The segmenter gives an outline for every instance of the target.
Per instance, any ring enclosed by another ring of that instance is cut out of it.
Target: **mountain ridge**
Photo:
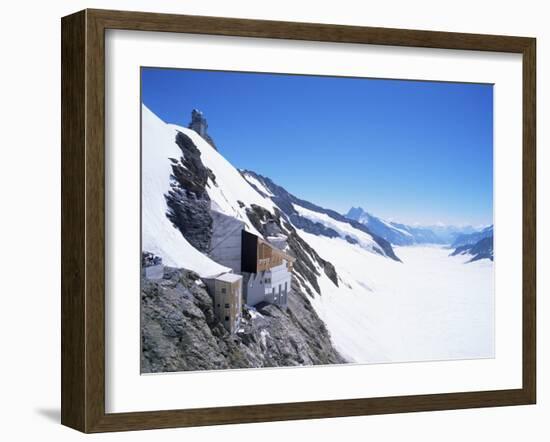
[[[367,226],[371,230],[391,243],[395,245],[434,244],[452,245],[457,237],[473,234],[479,232],[473,226],[433,225],[422,226],[420,225],[409,225],[392,221],[387,221],[372,214],[359,207],[351,207],[345,216],[355,220]]]
[[[493,236],[493,225],[489,225],[491,226],[486,227],[480,231],[467,234],[462,234],[456,237],[454,241],[451,246],[455,248],[466,245],[470,245],[474,244],[483,239],[487,237]]]
[[[484,259],[494,260],[493,249],[493,235],[485,237],[474,243],[470,243],[459,246],[450,254],[450,256],[465,255],[470,255],[469,263]]]
[[[281,186],[276,184],[269,178],[250,170],[242,169],[241,173],[251,186],[263,194],[267,194],[280,209],[288,216],[292,223],[310,233],[319,234],[326,236],[333,237],[341,236],[335,229],[328,227],[317,221],[313,221],[302,214],[296,209],[296,205],[315,212],[326,215],[331,218],[339,222],[349,224],[356,229],[371,236],[380,249],[374,249],[377,253],[381,252],[393,260],[400,261],[396,255],[389,241],[374,232],[364,225],[354,220],[349,219],[337,212],[331,209],[327,209],[315,204],[297,197],[289,192]],[[353,237],[348,240],[353,241]]]
[[[426,275],[438,274],[430,269],[450,253],[440,247],[415,247],[395,249],[406,258],[402,262],[390,242],[362,223],[293,195],[267,177],[248,170],[237,170],[222,154],[224,145],[213,146],[193,129],[165,123],[144,106],[142,114],[142,251],[162,258],[164,270],[161,278],[153,281],[142,275],[142,370],[152,372],[228,368],[328,364],[348,362],[408,361],[407,348],[394,326],[395,302],[411,307],[418,305],[407,300],[411,294],[425,300],[432,291],[431,276],[418,278],[419,271]],[[211,316],[211,306],[203,280],[232,270],[214,261],[211,254],[210,220],[214,212],[240,221],[246,230],[296,258],[293,268],[287,310],[276,305],[259,306],[257,310],[264,318],[256,322],[254,309],[243,307],[244,327],[233,335],[227,334]],[[449,260],[450,265],[463,267],[465,272],[486,279],[487,263],[461,266],[470,255]],[[415,321],[410,331],[420,330],[419,336],[438,336],[434,333],[425,334],[427,318],[416,321],[413,315],[404,315],[398,318],[400,323]],[[447,355],[448,348],[444,335],[436,345],[437,355]],[[462,275],[462,270],[450,272],[442,265],[441,280]],[[436,357],[430,350],[419,355],[419,361]],[[373,330],[371,320],[382,326],[385,336]],[[394,283],[415,280],[416,288]],[[391,229],[404,230],[398,223],[387,223]],[[468,287],[473,294],[480,290],[480,284]],[[470,303],[476,302],[478,296],[469,296]],[[375,334],[366,338],[367,331]],[[163,358],[160,350],[167,351]]]

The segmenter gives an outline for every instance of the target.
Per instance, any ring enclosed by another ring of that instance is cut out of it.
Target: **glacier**
[[[174,141],[177,131],[187,135],[201,152],[201,160],[216,178],[208,177],[207,190],[213,209],[243,221],[249,231],[261,236],[268,224],[277,222],[283,233],[293,237],[292,246],[307,262],[306,268],[295,270],[294,286],[308,295],[313,308],[328,330],[333,345],[349,363],[377,363],[494,357],[494,310],[493,263],[485,259],[466,264],[468,256],[449,256],[449,250],[439,245],[420,245],[394,246],[362,225],[333,212],[294,197],[271,181],[246,171],[240,171],[224,158],[222,143],[219,151],[193,130],[164,122],[143,105],[142,112],[142,249],[161,256],[165,265],[192,270],[204,278],[230,270],[194,248],[174,226],[166,216],[168,209],[165,196],[170,189],[172,172],[170,159],[181,157],[182,153]],[[412,235],[399,225],[384,222],[385,227],[405,237]]]
[[[395,248],[403,263],[389,260],[338,238],[325,238],[301,232],[305,239],[323,256],[329,256],[339,275],[346,283],[335,289],[325,277],[320,280],[322,295],[316,295],[312,303],[319,316],[327,325],[336,348],[347,360],[359,363],[375,363],[490,358],[494,356],[494,295],[492,262],[487,260],[466,264],[469,258],[462,256],[448,257],[448,249],[438,245],[403,246]]]

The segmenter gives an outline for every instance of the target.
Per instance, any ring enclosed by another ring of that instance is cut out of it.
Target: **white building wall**
[[[147,280],[148,279],[154,280],[157,279],[162,279],[164,275],[164,266],[161,264],[157,265],[156,265],[145,267],[143,269],[143,274]]]
[[[270,289],[266,296],[268,302],[278,305],[282,307],[287,307],[288,293],[290,291],[291,275],[287,268],[287,263],[283,261],[283,264],[270,270]]]
[[[243,292],[245,295],[246,302],[249,306],[253,306],[263,302],[277,305],[286,308],[288,303],[288,294],[291,288],[291,273],[288,271],[286,261],[282,264],[267,271],[256,274],[246,274],[243,283]]]
[[[243,282],[243,292],[245,301],[247,305],[252,306],[259,304],[261,302],[265,301],[265,289],[264,280],[266,272],[261,272],[257,274],[251,273],[243,273],[244,277]]]

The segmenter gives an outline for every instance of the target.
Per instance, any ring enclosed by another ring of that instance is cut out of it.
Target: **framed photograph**
[[[536,401],[536,273],[535,42],[533,38],[96,10],[87,10],[62,18],[62,423],[83,433],[529,404]]]

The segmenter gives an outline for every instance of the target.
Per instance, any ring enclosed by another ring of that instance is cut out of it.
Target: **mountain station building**
[[[291,278],[292,268],[295,258],[259,236],[245,230],[245,223],[235,218],[212,210],[213,224],[213,232],[209,256],[215,261],[230,268],[236,273],[242,275],[242,285],[244,302],[252,307],[263,302],[276,305],[282,308],[288,307],[288,295],[291,289]]]

